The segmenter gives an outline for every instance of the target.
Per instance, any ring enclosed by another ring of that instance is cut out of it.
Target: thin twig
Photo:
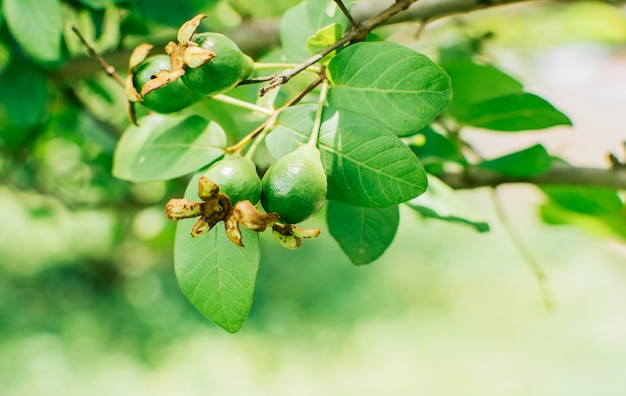
[[[72,31],[76,34],[82,43],[86,48],[90,56],[99,63],[99,64],[108,76],[114,78],[121,86],[125,86],[125,82],[123,78],[116,72],[115,68],[108,63],[103,57],[98,54],[85,38],[76,26],[71,26]]]
[[[426,19],[419,21],[419,25],[414,35],[414,39],[417,41],[423,32],[427,24],[427,19]]]
[[[291,69],[273,76],[269,81],[268,85],[260,89],[259,95],[263,96],[269,91],[288,82],[293,77],[312,65],[318,62],[327,55],[341,47],[357,42],[363,41],[372,30],[396,14],[406,9],[418,0],[396,0],[395,3],[375,16],[353,26],[351,30],[335,43]]]
[[[358,24],[354,19],[351,14],[342,1],[343,0],[334,0],[334,1],[339,8],[349,21],[352,26],[356,28]]]
[[[491,192],[492,199],[494,210],[498,219],[504,230],[526,264],[536,281],[538,286],[546,309],[551,310],[556,306],[547,275],[536,258],[531,252],[523,243],[520,237],[513,228],[506,214],[502,205],[497,196],[495,187]]]
[[[315,80],[297,95],[282,106],[274,111],[272,115],[258,127],[235,144],[225,149],[226,152],[233,153],[239,152],[257,136],[261,133],[270,125],[272,125],[280,113],[287,108],[297,103],[326,79],[325,73],[321,73],[316,80]]]

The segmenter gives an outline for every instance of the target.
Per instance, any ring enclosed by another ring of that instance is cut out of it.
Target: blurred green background
[[[87,115],[78,103],[68,104],[60,91],[52,100],[45,127],[18,134],[6,133],[10,126],[3,118],[0,171],[0,394],[4,396],[93,395],[623,395],[626,391],[626,251],[622,240],[569,227],[551,227],[541,223],[537,212],[543,196],[530,186],[508,186],[497,190],[498,199],[523,243],[546,271],[556,306],[546,310],[537,283],[496,216],[490,191],[481,190],[458,193],[479,218],[488,221],[493,231],[482,235],[462,227],[420,219],[413,211],[403,209],[397,238],[382,258],[369,266],[353,267],[328,234],[321,215],[309,224],[322,227],[322,236],[294,252],[283,250],[266,235],[253,309],[241,332],[229,335],[200,316],[180,293],[173,271],[172,242],[175,226],[164,217],[163,205],[170,197],[181,196],[186,180],[133,185],[111,178],[110,169],[115,140],[111,125],[98,117],[97,107]],[[495,33],[489,44],[492,57],[573,118],[575,127],[505,136],[469,130],[470,140],[486,154],[503,153],[538,140],[575,164],[602,166],[604,154],[618,151],[625,136],[623,110],[626,99],[626,17],[623,10],[593,3],[579,3],[574,6],[525,6],[506,7],[433,23],[412,46],[427,51],[465,34]],[[261,16],[279,15],[291,2],[260,8],[251,1],[241,1],[241,9],[263,9]],[[410,23],[386,32],[394,41],[409,42],[416,27]],[[103,76],[73,86],[80,98],[81,86],[109,84]],[[231,7],[218,12],[231,16]]]

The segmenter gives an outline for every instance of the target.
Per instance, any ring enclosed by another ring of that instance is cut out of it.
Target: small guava
[[[194,93],[180,80],[167,83],[167,85],[152,91],[143,96],[142,104],[146,107],[156,112],[166,114],[182,110],[199,100],[202,97]],[[163,70],[170,70],[170,58],[166,55],[155,55],[149,57],[143,62],[135,68],[133,76],[133,83],[138,92],[140,92],[144,84],[153,79],[157,73]]]
[[[289,224],[295,224],[303,221],[318,213],[325,201],[327,190],[327,183],[326,174],[320,158],[320,152],[316,147],[309,145],[303,145],[281,158],[271,166],[263,177],[261,202],[264,209],[269,213],[278,213],[281,222]]]
[[[255,163],[250,159],[237,154],[230,154],[220,161],[211,166],[204,175],[220,187],[220,192],[226,194],[233,205],[237,202],[247,200],[254,204],[259,201],[261,194],[261,181],[257,173]]]
[[[185,73],[181,78],[184,83],[194,92],[201,95],[215,95],[229,90],[233,88],[239,83],[249,77],[254,70],[254,62],[249,56],[245,55],[231,39],[222,34],[211,32],[195,34],[192,39],[195,42],[201,47],[210,50],[215,53],[215,57],[203,66],[196,68],[186,68]]]

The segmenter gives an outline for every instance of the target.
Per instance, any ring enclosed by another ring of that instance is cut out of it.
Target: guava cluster
[[[266,212],[278,214],[282,223],[287,224],[295,224],[303,221],[318,213],[322,206],[326,197],[327,187],[326,175],[320,157],[320,152],[316,147],[309,145],[303,145],[277,160],[267,171],[261,180],[258,175],[253,161],[248,158],[237,155],[230,155],[213,165],[206,171],[205,176],[220,186],[220,191],[227,195],[233,204],[243,200],[248,200],[254,204],[260,202]]]
[[[231,89],[251,75],[254,70],[254,63],[252,59],[241,51],[237,45],[229,38],[223,34],[212,32],[194,34],[192,39],[200,47],[214,52],[215,56],[211,61],[198,68],[187,68],[181,78],[169,83],[158,89],[152,91],[143,96],[142,104],[155,112],[166,114],[182,110],[199,100],[204,96],[216,95]],[[141,91],[142,87],[151,80],[162,70],[170,71],[170,58],[166,55],[153,55],[146,59],[133,70],[133,83],[137,91]]]

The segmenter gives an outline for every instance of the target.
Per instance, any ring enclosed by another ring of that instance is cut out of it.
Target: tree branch
[[[538,185],[565,185],[626,190],[626,169],[620,168],[603,169],[599,168],[579,167],[563,164],[556,164],[548,171],[540,175],[528,177],[516,177],[504,176],[489,170],[476,167],[470,167],[465,170],[457,172],[448,172],[435,175],[455,189],[469,189],[488,186],[493,187],[504,184],[519,183],[526,183]]]
[[[409,8],[386,20],[379,22],[384,24],[420,20],[432,20],[446,16],[478,10],[507,4],[532,1],[537,0],[420,0]],[[225,33],[245,52],[254,54],[280,43],[279,29],[280,19],[272,19],[270,20],[248,20],[237,29]],[[75,58],[68,62],[65,67],[55,74],[60,78],[84,78],[99,71],[92,59],[84,58]],[[364,0],[354,6],[351,11],[355,21],[364,21],[380,14],[385,8],[389,8],[390,1],[370,0]],[[109,63],[119,69],[126,67],[131,51],[126,48],[121,50],[105,54]],[[166,43],[155,43],[155,47],[164,46]],[[395,3],[406,3],[406,0],[400,0]],[[612,2],[609,0],[596,0],[603,2]]]

